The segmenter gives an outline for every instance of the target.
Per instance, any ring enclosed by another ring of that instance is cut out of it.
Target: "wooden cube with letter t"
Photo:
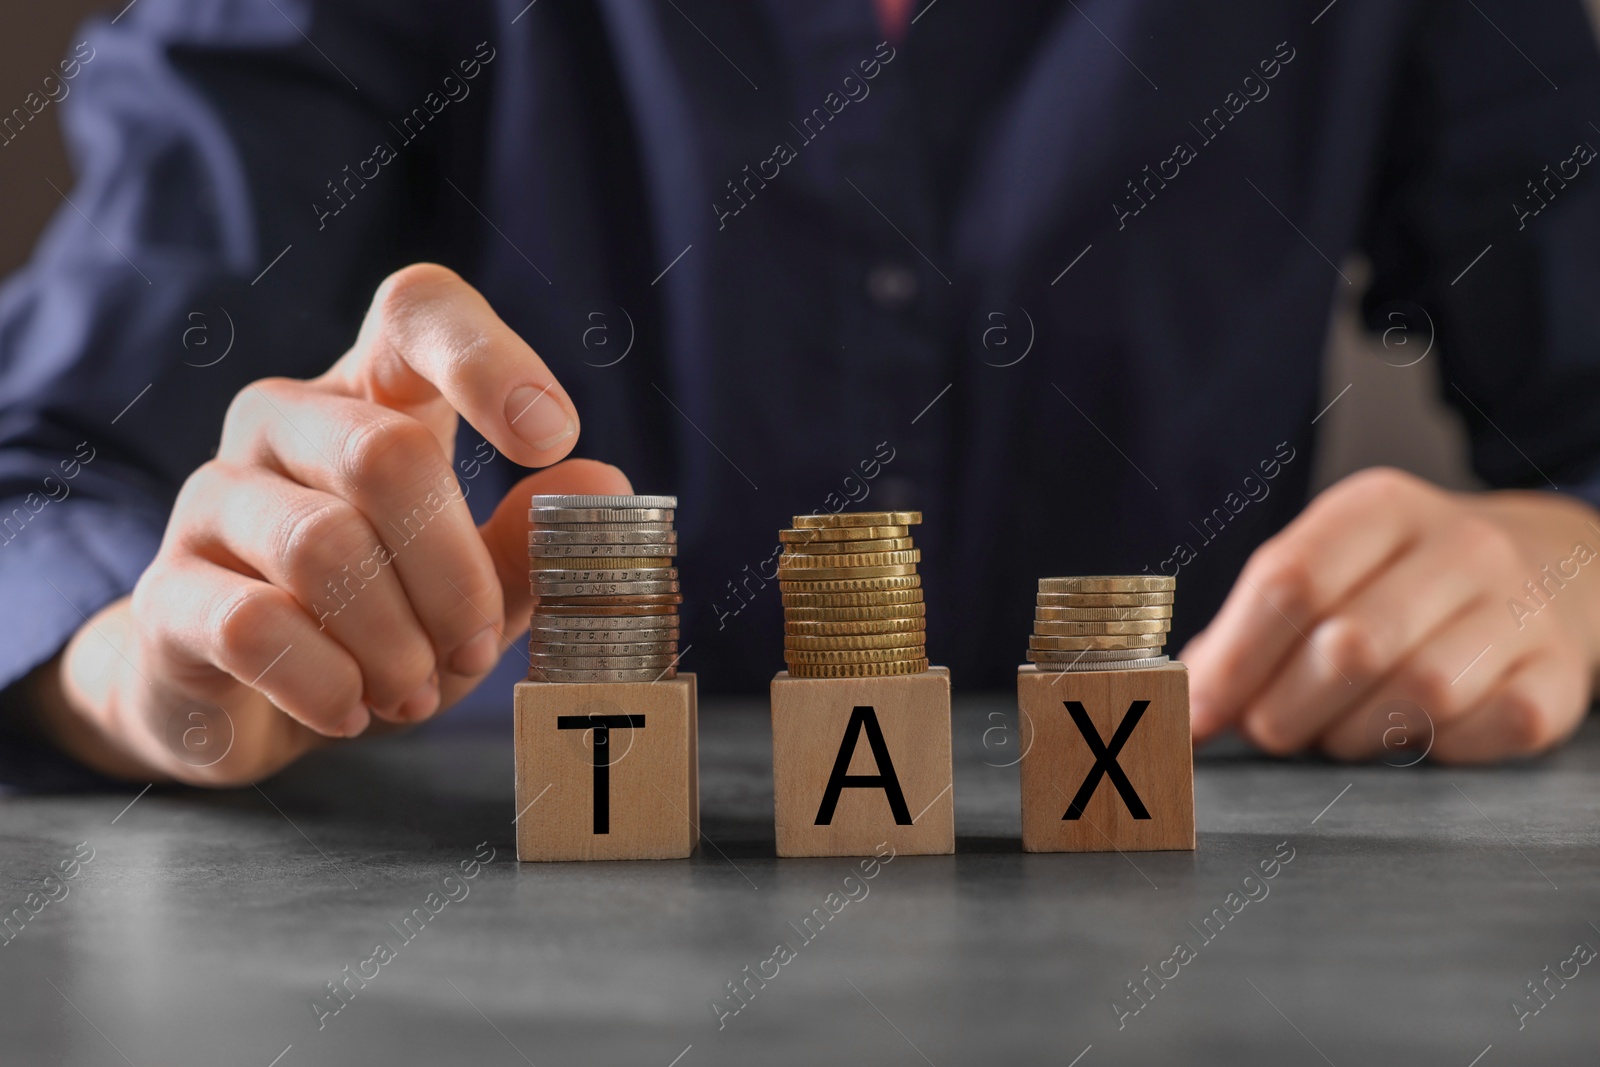
[[[782,856],[866,856],[886,841],[899,854],[951,854],[955,848],[949,670],[935,667],[918,674],[851,678],[796,678],[780,671],[771,684],[777,855]]]
[[[516,816],[518,859],[525,861],[682,858],[693,853],[699,838],[696,687],[693,673],[679,673],[674,678],[653,682],[564,683],[526,682],[517,684],[515,696]]]
[[[1097,671],[1047,671],[1028,664],[1018,670],[1018,694],[1022,755],[1020,764],[1023,848],[1027,851],[1194,850],[1195,844],[1192,747],[1189,717],[1187,671],[1182,663],[1173,662],[1150,668]]]

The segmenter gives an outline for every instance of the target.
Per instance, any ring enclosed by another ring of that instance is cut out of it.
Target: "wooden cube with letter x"
[[[936,667],[915,674],[845,678],[798,678],[781,671],[771,684],[777,855],[786,857],[871,855],[885,841],[899,854],[951,854],[955,848],[949,670]]]
[[[1018,673],[1022,839],[1026,851],[1194,850],[1195,846],[1192,751],[1186,667],[1162,654],[1173,611],[1175,577],[1147,575],[1040,578],[1027,664]]]
[[[680,673],[656,682],[590,683],[523,682],[515,686],[516,830],[518,857],[522,861],[683,858],[693,853],[699,838],[696,687],[693,673]]]
[[[1192,746],[1189,720],[1187,671],[1182,663],[1170,662],[1151,668],[1070,672],[1042,670],[1031,664],[1018,669],[1018,697],[1022,754],[1020,766],[1023,846],[1026,851],[1192,850],[1195,846]]]

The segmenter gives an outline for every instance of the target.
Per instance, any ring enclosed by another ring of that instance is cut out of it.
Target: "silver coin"
[[[667,541],[677,539],[672,522],[623,522],[547,523],[531,520],[530,540],[549,539],[550,543],[608,543],[612,540],[625,540],[639,534],[661,534],[658,540]],[[598,537],[599,541],[582,541],[587,537]]]
[[[620,630],[616,629],[600,630],[565,630],[535,629],[530,632],[530,642],[545,645],[593,646],[636,643],[661,643],[676,642],[681,634],[676,627],[663,628]]]
[[[643,656],[621,656],[615,657],[564,655],[548,655],[530,653],[531,666],[543,669],[572,670],[636,670],[650,668],[660,669],[676,663],[677,654],[662,654]]]
[[[537,568],[531,571],[532,583],[538,587],[577,584],[629,584],[663,582],[675,582],[678,576],[676,567],[637,568],[633,569],[581,568],[556,567],[552,568]]]
[[[1144,658],[1157,654],[1161,646],[1124,649],[1102,650],[1030,650],[1030,658],[1038,657],[1038,661],[1067,662],[1117,661]]]
[[[529,681],[574,684],[601,683],[627,683],[631,682],[648,683],[673,679],[676,675],[676,667],[627,670],[600,670],[566,669],[531,667],[529,674]]]
[[[538,640],[530,641],[530,652],[541,657],[570,657],[574,659],[588,659],[592,658],[611,659],[618,657],[653,657],[662,655],[673,656],[678,653],[677,639],[663,641],[610,644],[589,644],[549,643]]]
[[[678,594],[680,590],[678,581],[626,582],[530,583],[530,593],[542,600],[597,597],[634,597]]]
[[[602,560],[607,557],[635,557],[650,558],[675,556],[678,552],[677,543],[632,543],[583,544],[543,544],[529,543],[529,553],[531,558],[560,558],[564,559],[591,558]]]
[[[674,496],[653,495],[575,495],[545,494],[531,496],[531,507],[538,508],[588,509],[594,508],[615,509],[627,508],[676,509],[678,499]]]
[[[668,628],[676,630],[678,626],[678,619],[676,615],[573,616],[540,614],[536,609],[531,616],[530,623],[533,628],[566,632],[577,631],[603,632],[607,631],[648,630]]]
[[[530,595],[540,598],[541,602],[559,602],[561,606],[584,606],[598,603],[594,598],[617,598],[610,606],[626,606],[627,598],[680,595],[679,582],[658,582],[530,584]]]
[[[1079,663],[1064,662],[1060,663],[1040,661],[1036,665],[1039,671],[1049,673],[1063,673],[1142,669],[1164,665],[1170,662],[1170,658],[1165,655],[1118,661],[1094,661]]]
[[[646,523],[671,523],[674,519],[674,510],[657,508],[618,509],[609,508],[530,508],[529,521],[537,524],[598,523],[627,524]]]
[[[641,529],[623,524],[615,524],[620,527],[615,530],[571,530],[564,528],[545,528],[529,530],[529,546],[540,545],[581,546],[587,545],[676,544],[678,539],[677,532],[669,527],[661,528],[666,524],[645,524],[653,528]]]

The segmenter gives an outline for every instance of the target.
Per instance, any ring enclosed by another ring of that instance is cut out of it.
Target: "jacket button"
[[[872,267],[867,274],[865,284],[867,295],[874,305],[885,311],[899,311],[908,307],[916,301],[920,291],[920,283],[916,274],[905,266],[893,263],[881,263]]]

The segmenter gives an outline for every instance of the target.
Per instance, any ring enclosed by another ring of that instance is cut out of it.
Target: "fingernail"
[[[338,735],[344,737],[355,737],[364,731],[370,723],[371,715],[367,707],[363,705],[357,705],[342,721],[337,730]]]
[[[454,673],[471,676],[486,673],[494,667],[499,658],[499,638],[494,629],[490,627],[482,630],[454,652],[449,661],[450,670]]]
[[[508,397],[505,406],[505,415],[508,422],[520,438],[537,450],[544,451],[556,446],[576,433],[576,424],[564,408],[552,385],[546,387],[522,386],[513,390]]]
[[[418,721],[430,715],[437,709],[439,701],[439,691],[436,673],[420,686],[401,703],[398,710],[398,715],[401,720],[409,722]]]

